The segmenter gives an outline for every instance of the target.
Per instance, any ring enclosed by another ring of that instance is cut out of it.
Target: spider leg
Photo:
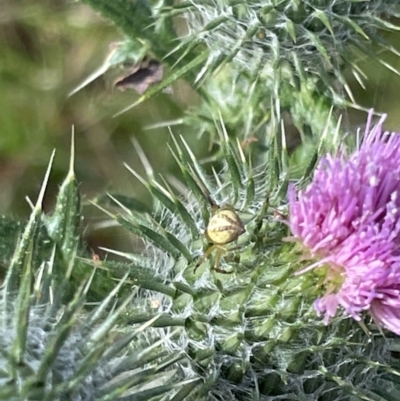
[[[224,270],[219,267],[222,256],[226,253],[226,249],[222,247],[218,246],[220,247],[217,246],[217,251],[214,266],[212,269],[217,272],[223,274],[231,274],[234,272]]]
[[[196,264],[194,271],[195,274],[197,270],[204,261],[218,246],[214,244],[215,245],[213,245],[207,249],[207,250],[200,258]]]

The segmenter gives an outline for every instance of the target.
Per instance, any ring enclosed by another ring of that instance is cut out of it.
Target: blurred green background
[[[70,150],[71,128],[75,125],[76,141],[76,171],[84,200],[106,191],[133,196],[146,200],[146,190],[123,166],[124,161],[140,172],[144,173],[131,141],[134,136],[143,147],[157,173],[174,173],[175,166],[167,146],[170,141],[168,128],[147,129],[148,126],[178,119],[183,116],[186,109],[199,103],[198,97],[186,82],[180,81],[173,86],[172,93],[163,93],[117,117],[112,116],[136,100],[139,95],[132,90],[121,92],[112,87],[112,75],[107,73],[71,97],[67,95],[88,76],[100,67],[109,53],[111,44],[124,39],[116,28],[88,7],[77,2],[44,0],[0,1],[0,212],[25,218],[30,212],[25,196],[35,200],[52,150],[57,149],[56,158],[46,198],[46,207],[50,211],[55,193],[67,170]],[[370,79],[365,91],[350,76],[351,86],[360,105],[389,113],[387,128],[400,131],[400,77],[378,63],[360,59],[360,65]],[[207,152],[208,140],[180,125],[172,127],[175,134],[183,135],[198,155]],[[365,122],[365,113],[349,110],[344,121],[350,127]],[[400,58],[386,54],[381,55],[395,70],[400,71]],[[400,52],[400,33],[387,38]],[[85,216],[95,215],[95,219],[103,219],[90,207],[85,209]],[[117,241],[118,234],[109,234],[113,239]]]

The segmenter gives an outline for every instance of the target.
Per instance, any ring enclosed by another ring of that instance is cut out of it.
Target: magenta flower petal
[[[313,260],[313,264],[301,272],[324,265],[327,270],[328,294],[315,301],[315,309],[320,314],[324,314],[326,322],[337,313],[339,307],[355,319],[360,320],[362,312],[368,311],[376,322],[390,330],[400,334],[400,134],[383,132],[382,127],[385,115],[377,125],[371,128],[372,113],[370,112],[362,144],[353,154],[349,155],[342,151],[337,156],[327,155],[321,159],[315,171],[312,182],[303,190],[297,191],[293,185],[289,190],[289,199],[290,213],[289,225],[295,240],[301,243],[306,255]]]
[[[385,302],[373,302],[370,309],[370,313],[374,320],[381,323],[384,326],[393,332],[400,334],[400,305],[396,301],[396,306],[388,304]],[[397,297],[398,300],[398,294]]]

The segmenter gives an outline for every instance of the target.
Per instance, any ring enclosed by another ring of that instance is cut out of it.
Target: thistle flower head
[[[353,154],[348,155],[343,150],[337,155],[327,155],[320,162],[315,172],[313,180],[308,187],[297,192],[293,186],[290,191],[290,228],[295,238],[301,242],[309,257],[317,261],[305,270],[326,265],[327,294],[315,302],[315,307],[318,313],[324,313],[326,322],[335,314],[339,306],[355,319],[360,321],[360,314],[364,311],[368,311],[377,323],[400,335],[400,213],[400,134],[383,132],[382,125],[386,116],[382,117],[378,124],[371,128],[372,113],[370,113],[364,137],[360,146]]]

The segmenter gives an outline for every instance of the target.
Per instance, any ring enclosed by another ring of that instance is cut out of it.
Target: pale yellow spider
[[[204,235],[212,245],[210,246],[199,260],[195,266],[194,273],[196,272],[198,268],[211,253],[216,249],[216,253],[214,265],[212,269],[220,273],[227,274],[232,273],[219,268],[221,258],[227,251],[227,247],[223,246],[234,241],[246,231],[240,218],[236,212],[227,206],[226,208],[218,208],[210,219]]]

